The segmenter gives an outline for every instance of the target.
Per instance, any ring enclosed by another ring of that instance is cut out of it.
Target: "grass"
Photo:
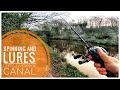
[[[53,77],[87,77],[89,76],[85,75],[79,71],[76,67],[74,67],[71,65],[66,63],[64,58],[65,57],[61,55],[59,51],[55,50],[53,50],[50,46],[49,48],[51,59],[51,65],[52,63],[51,68],[51,73]]]
[[[70,64],[66,64],[65,66],[61,66],[63,65],[59,66],[59,70],[62,74],[63,72],[62,77],[87,77],[87,75],[85,75],[77,70],[76,67],[71,66]]]

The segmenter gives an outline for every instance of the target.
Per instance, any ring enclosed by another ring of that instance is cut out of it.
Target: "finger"
[[[96,68],[100,68],[102,66],[98,63],[94,63],[94,65]]]
[[[97,68],[97,71],[102,72],[106,72],[106,69],[104,68]]]
[[[98,54],[104,62],[108,62],[108,60],[109,56],[105,53],[104,54],[103,50],[100,48],[97,49],[98,53]]]
[[[107,75],[107,72],[98,72],[103,75]]]
[[[107,74],[106,69],[104,68],[97,68],[97,70],[100,74],[105,75]]]
[[[92,56],[90,55],[88,56],[90,60],[92,60]]]

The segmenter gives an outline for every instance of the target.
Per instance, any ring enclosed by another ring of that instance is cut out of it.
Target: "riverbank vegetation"
[[[67,64],[65,59],[64,58],[64,54],[62,54],[59,50],[51,48],[50,46],[49,49],[51,57],[51,68],[50,73],[51,73],[53,77],[87,77],[87,75],[85,75],[81,72],[78,71],[76,67],[74,67],[69,64]]]
[[[18,13],[2,13],[2,34],[4,34],[9,31],[14,30],[19,30],[17,29],[25,30],[29,30],[33,32],[42,38],[45,43],[48,44],[48,45],[51,57],[51,69],[50,73],[51,73],[53,77],[87,77],[87,75],[85,75],[77,70],[76,68],[66,63],[63,56],[60,54],[63,53],[53,47],[50,47],[48,43],[49,40],[67,40],[71,42],[74,41],[80,41],[80,39],[78,37],[71,29],[62,18],[53,18],[61,16],[65,18],[65,20],[68,16],[68,14],[64,13],[57,13],[51,12],[45,13],[47,12],[39,13],[20,13],[16,12]],[[77,23],[73,20],[69,22],[68,23],[87,41],[93,43],[104,45],[118,46],[118,41],[119,37],[118,35],[119,31],[118,24],[118,17],[106,17],[92,16],[94,17],[84,18],[80,18]]]

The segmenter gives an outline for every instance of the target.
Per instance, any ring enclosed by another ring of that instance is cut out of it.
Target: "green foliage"
[[[84,36],[87,41],[100,44],[111,45],[118,45],[118,30],[119,32],[118,27],[101,27],[99,28],[89,28],[85,30],[85,32]]]
[[[34,33],[40,37],[44,42],[47,42],[47,35],[43,33],[40,31],[34,31]]]
[[[52,26],[51,32],[50,32],[53,38],[54,37],[60,36],[60,27],[54,26],[53,28]]]
[[[50,47],[49,48],[51,59],[52,60],[56,62],[59,62],[60,63],[62,57],[60,57],[59,53],[61,53],[57,51],[59,50],[56,49],[52,50],[54,49]]]
[[[89,76],[85,75],[79,71],[78,70],[78,69],[74,67],[69,64],[66,63],[64,57],[61,55],[60,57],[60,52],[57,50],[53,50],[50,46],[49,49],[51,58],[52,70],[53,71],[59,73],[57,74],[52,75],[55,77],[87,77]]]
[[[62,77],[87,77],[89,76],[85,75],[79,71],[78,71],[76,67],[74,67],[69,64],[65,65],[67,66],[62,66],[62,64],[59,68],[60,72],[62,73]]]
[[[2,31],[6,32],[9,31],[19,29],[21,29],[21,25],[26,21],[27,21],[27,20],[30,16],[32,13],[2,13]]]

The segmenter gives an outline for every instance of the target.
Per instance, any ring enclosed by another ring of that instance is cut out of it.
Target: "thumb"
[[[100,48],[97,49],[98,54],[104,62],[108,62],[108,60],[109,56],[105,53],[104,54],[103,50]]]

